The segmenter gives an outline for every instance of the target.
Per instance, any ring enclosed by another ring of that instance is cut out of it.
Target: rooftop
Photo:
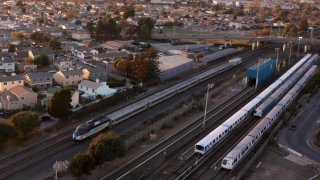
[[[193,61],[193,60],[188,58],[177,55],[173,56],[163,56],[159,57],[158,62],[159,60],[159,68],[161,72],[168,70],[181,65],[184,64],[188,63]]]

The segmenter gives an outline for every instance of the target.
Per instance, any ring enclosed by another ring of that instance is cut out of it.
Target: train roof
[[[235,123],[239,118],[244,116],[244,115],[248,112],[242,109],[241,109],[238,111],[225,121],[223,124],[224,125],[228,127],[229,127]]]
[[[150,96],[140,100],[134,103],[124,107],[108,115],[109,120],[116,120],[132,112],[133,111],[137,110],[155,101],[156,100],[171,94],[172,93],[176,90],[187,86],[191,83],[208,76],[208,75],[212,74],[218,70],[223,69],[229,66],[234,66],[230,63],[225,63],[223,64],[210,69],[203,73],[197,75],[187,80],[181,82]]]
[[[235,159],[248,145],[254,138],[250,136],[246,136],[224,157],[230,159]]]
[[[265,117],[265,118],[272,119],[277,116],[278,116],[279,112],[283,111],[282,110],[282,106],[278,105],[282,103],[279,102],[276,106],[274,106],[271,110]]]
[[[257,106],[257,105],[261,100],[261,99],[257,97],[253,99],[242,108],[242,110],[250,111],[251,110]]]
[[[201,139],[196,145],[200,145],[204,146],[210,144],[208,143],[212,142],[212,140],[216,139],[216,136],[217,138],[220,134],[228,129],[228,127],[223,125],[221,125],[219,126],[208,134],[208,135]]]

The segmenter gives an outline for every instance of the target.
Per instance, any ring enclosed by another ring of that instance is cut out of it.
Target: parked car
[[[42,123],[43,122],[48,121],[53,119],[51,117],[47,115],[45,115],[41,116]]]
[[[294,131],[296,129],[296,125],[295,124],[291,124],[289,128],[290,130]]]

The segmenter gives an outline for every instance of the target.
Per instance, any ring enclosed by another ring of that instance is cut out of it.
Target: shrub
[[[17,129],[18,133],[19,131],[23,137],[27,136],[28,135],[36,128],[40,126],[41,121],[38,114],[34,112],[28,111],[25,111],[17,113],[9,118],[9,122],[14,125]]]
[[[90,173],[95,167],[95,162],[93,158],[90,155],[86,154],[77,154],[71,161],[69,168],[74,175],[78,177],[79,177],[84,174],[90,174]]]

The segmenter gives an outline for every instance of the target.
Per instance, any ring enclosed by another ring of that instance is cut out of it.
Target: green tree
[[[107,35],[111,36],[110,37],[109,40],[110,38],[112,39],[116,38],[120,36],[121,29],[120,26],[118,26],[115,20],[116,19],[110,18],[107,23],[106,28],[107,32],[106,30]]]
[[[61,44],[59,40],[57,39],[59,38],[54,38],[50,40],[49,43],[49,47],[50,47],[55,50],[60,50],[61,48]]]
[[[33,60],[32,63],[33,63],[40,66],[49,66],[50,64],[48,56],[44,54],[39,54],[41,55],[36,55]]]
[[[16,7],[17,6],[21,8],[25,5],[24,4],[22,0],[18,0],[16,3]]]
[[[203,56],[203,54],[201,53],[196,53],[194,56],[194,57],[196,61],[196,62],[200,62],[200,58],[204,57]]]
[[[72,113],[71,108],[72,108],[71,104],[70,104],[72,100],[71,97],[71,92],[69,88],[64,88],[55,93],[51,99],[48,104],[48,110],[49,114],[55,117],[60,118],[65,118],[69,117]]]
[[[6,123],[0,122],[0,147],[11,138],[13,138],[15,134],[16,130],[15,132],[15,127],[10,124]]]
[[[89,4],[86,8],[87,11],[90,11],[92,8],[91,4],[90,6]]]
[[[12,44],[11,43],[8,47],[8,52],[12,53],[16,52],[16,46]]]
[[[92,35],[90,36],[95,37],[95,26],[94,28],[95,25],[93,21],[90,21],[86,24],[85,29]]]
[[[88,150],[88,154],[94,158],[97,164],[101,164],[107,161],[110,161],[117,157],[121,157],[125,155],[127,152],[126,146],[125,145],[118,135],[113,132],[109,132],[106,134],[101,134],[94,139],[90,145]]]
[[[30,36],[31,40],[38,42],[47,42],[51,39],[43,32],[39,32],[38,31],[31,33],[31,34]]]
[[[304,15],[300,18],[299,25],[299,31],[302,32],[306,32],[308,29],[308,21],[305,15]]]
[[[24,111],[17,113],[12,116],[9,118],[9,122],[14,125],[19,133],[21,133],[22,136],[25,137],[31,133],[36,128],[40,126],[41,122],[41,121],[38,114],[34,112],[28,111]]]
[[[152,30],[154,27],[154,23],[153,19],[144,17],[142,18],[140,18],[138,22],[138,27],[137,34],[139,39],[143,40],[147,40],[151,39]]]
[[[132,7],[128,7],[130,8],[126,8],[124,13],[123,18],[126,19],[130,17],[134,17],[135,15],[135,9]]]
[[[289,23],[285,25],[283,32],[284,36],[292,37],[297,35],[298,28],[293,23]]]
[[[24,37],[24,35],[20,32],[12,32],[11,35],[12,38],[15,39],[23,39]]]
[[[257,36],[267,36],[271,34],[270,28],[265,28],[258,30],[254,32],[254,35]]]
[[[77,154],[71,161],[69,167],[71,171],[75,176],[80,177],[84,174],[90,174],[90,173],[95,167],[95,162],[93,158],[90,155],[86,154]]]

